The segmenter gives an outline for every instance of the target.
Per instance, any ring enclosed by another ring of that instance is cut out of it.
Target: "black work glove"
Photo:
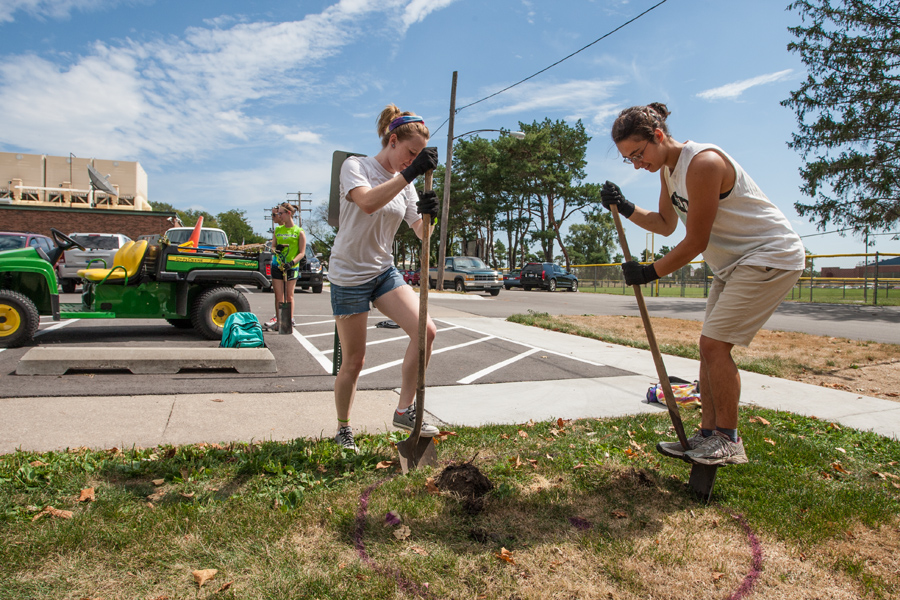
[[[401,171],[401,176],[403,176],[407,183],[411,183],[414,179],[430,170],[435,169],[438,163],[438,151],[436,147],[426,147],[420,152],[409,166]]]
[[[602,187],[601,192],[601,203],[608,211],[612,205],[616,205],[619,214],[626,218],[630,218],[634,212],[635,208],[634,204],[626,199],[617,185],[607,180]]]
[[[622,264],[622,268],[626,285],[642,285],[659,279],[655,269],[654,264],[643,265],[635,261],[630,261]]]
[[[438,201],[435,192],[431,191],[423,192],[417,191],[419,199],[416,205],[418,214],[423,215],[423,219],[426,219],[425,215],[429,215],[431,220],[432,225],[436,224],[438,219]]]

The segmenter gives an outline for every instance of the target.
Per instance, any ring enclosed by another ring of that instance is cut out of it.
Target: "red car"
[[[402,272],[404,280],[408,285],[418,286],[420,282],[420,275],[418,271],[407,270]]]

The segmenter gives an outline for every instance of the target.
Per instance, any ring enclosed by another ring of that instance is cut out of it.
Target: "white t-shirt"
[[[418,195],[413,184],[409,184],[385,206],[368,215],[347,197],[348,192],[358,187],[375,187],[400,175],[388,173],[373,157],[351,156],[345,160],[341,168],[339,200],[340,204],[338,233],[333,246],[329,266],[328,280],[342,286],[355,286],[363,284],[383,273],[393,265],[392,244],[402,220],[411,226],[422,217],[417,212]]]
[[[735,160],[717,146],[687,141],[672,172],[665,166],[664,175],[670,197],[680,219],[686,223],[690,202],[686,185],[687,170],[693,158],[702,151],[715,150],[731,164],[735,172],[735,185],[724,198],[720,198],[708,245],[702,253],[705,261],[719,278],[726,280],[737,265],[771,267],[786,270],[802,270],[805,266],[805,252],[802,242],[782,212],[771,202],[757,185]]]

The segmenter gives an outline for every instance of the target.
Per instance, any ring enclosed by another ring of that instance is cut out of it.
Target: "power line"
[[[549,70],[606,38],[639,19],[668,1],[669,0],[662,0],[633,18],[572,53],[548,66],[517,82],[483,98],[456,109],[456,113],[501,94]],[[449,116],[432,134],[432,136],[438,132],[449,120]]]

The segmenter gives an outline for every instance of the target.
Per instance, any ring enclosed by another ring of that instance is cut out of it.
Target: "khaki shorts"
[[[740,265],[735,268],[727,282],[714,276],[707,303],[706,313],[701,335],[720,341],[742,346],[748,346],[756,334],[774,312],[798,280],[802,271],[747,265]]]

